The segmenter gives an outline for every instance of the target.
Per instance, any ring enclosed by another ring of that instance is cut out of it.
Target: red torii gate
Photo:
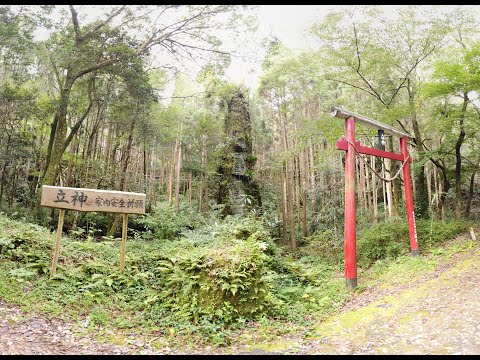
[[[376,156],[404,162],[402,170],[404,180],[406,204],[406,209],[409,227],[410,247],[412,256],[418,256],[418,247],[410,176],[409,165],[412,161],[407,149],[407,138],[413,138],[408,134],[404,133],[386,125],[364,116],[336,107],[332,107],[331,115],[345,119],[345,137],[336,142],[337,149],[346,151],[345,166],[345,212],[344,235],[345,267],[345,276],[347,289],[352,290],[356,288],[357,284],[356,236],[356,208],[355,185],[355,152]],[[363,146],[359,142],[355,142],[355,122],[359,122],[363,125],[377,129],[389,134],[400,138],[400,153],[395,153],[369,147]]]

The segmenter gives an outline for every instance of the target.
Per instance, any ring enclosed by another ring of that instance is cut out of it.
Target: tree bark
[[[288,220],[287,219],[287,195],[286,174],[286,166],[285,162],[282,168],[281,174],[282,184],[282,231],[283,243],[286,244],[287,242],[287,224]]]
[[[372,193],[373,201],[373,220],[375,224],[378,223],[378,193],[376,180],[376,176],[373,172],[373,170],[372,171],[372,189],[373,195]],[[371,165],[372,169],[375,169],[376,169],[376,158],[375,156],[371,156]]]
[[[180,179],[181,173],[182,153],[182,147],[181,140],[179,140],[178,152],[176,162],[176,171],[175,192],[175,208],[177,212],[179,211],[180,195]]]
[[[42,179],[42,185],[55,185],[56,178],[58,173],[63,153],[63,148],[67,132],[67,123],[66,119],[70,97],[70,93],[75,80],[72,74],[71,68],[68,67],[65,82],[60,92],[60,98],[58,104],[58,108],[55,114],[54,119],[51,125],[50,138],[47,150],[46,165]]]
[[[392,183],[390,182],[386,182],[386,189],[388,208],[388,218],[390,223],[393,223],[394,215],[393,197],[392,190]],[[388,178],[390,178],[393,176],[391,171],[390,170],[390,166],[391,160],[389,159],[385,159],[385,173],[388,173]]]
[[[455,170],[455,208],[455,219],[460,222],[461,218],[461,204],[462,200],[461,181],[461,147],[465,139],[464,121],[466,109],[468,104],[468,96],[466,92],[463,95],[463,99],[462,112],[459,119],[459,124],[460,132],[457,140],[455,146],[455,155],[456,159]]]
[[[130,160],[130,155],[132,150],[133,136],[133,132],[137,119],[138,112],[139,106],[139,101],[137,101],[136,111],[129,130],[129,136],[127,142],[127,146],[124,154],[125,154],[123,161],[122,169],[122,173],[120,177],[119,187],[120,191],[124,191],[126,182],[127,174],[127,170]],[[114,220],[110,228],[107,233],[108,236],[113,236],[117,229],[119,224],[120,216],[117,212],[114,217]]]
[[[167,189],[168,203],[170,207],[172,206],[173,202],[173,177],[175,160],[177,156],[178,148],[178,139],[175,140],[175,145],[172,152],[172,155],[169,162],[169,171]]]
[[[448,192],[451,187],[451,184],[448,178],[447,169],[445,165],[442,160],[436,160],[431,157],[430,156],[430,160],[434,163],[435,166],[441,170],[441,172],[443,180],[439,185],[440,203],[439,201],[440,208],[441,218],[444,223],[445,220],[445,214],[446,196]]]
[[[471,175],[470,180],[469,190],[469,194],[466,206],[465,213],[465,219],[468,221],[470,217],[470,213],[471,205],[474,193],[474,181],[475,175],[477,170],[474,170]]]

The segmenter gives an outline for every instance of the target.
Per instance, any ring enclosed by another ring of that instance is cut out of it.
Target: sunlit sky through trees
[[[258,17],[258,28],[254,35],[248,34],[243,37],[232,38],[232,34],[218,34],[226,48],[237,53],[232,59],[231,66],[227,69],[226,74],[231,81],[243,84],[252,89],[256,88],[261,70],[262,61],[266,53],[266,40],[277,38],[286,46],[296,51],[308,48],[316,48],[316,39],[309,32],[309,28],[316,22],[320,21],[326,13],[335,8],[345,8],[353,5],[255,5],[252,12]],[[77,10],[84,16],[83,23],[101,18],[103,14],[108,13],[110,6],[84,5],[76,5]],[[374,7],[380,7],[388,14],[394,16],[397,9],[409,5],[370,5]],[[186,65],[181,71],[194,78],[202,64],[196,66]],[[63,11],[68,12],[68,5],[56,5],[56,11]],[[45,32],[39,32],[36,37],[42,39],[49,35]],[[173,82],[167,89],[166,94],[173,92]],[[158,62],[165,58],[163,53]],[[453,7],[447,5],[441,7]]]

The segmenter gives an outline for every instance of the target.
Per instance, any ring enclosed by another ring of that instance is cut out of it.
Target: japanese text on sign
[[[95,211],[145,214],[145,201],[146,195],[141,193],[87,189],[51,186],[43,185],[42,190],[41,205],[43,206],[84,211]]]

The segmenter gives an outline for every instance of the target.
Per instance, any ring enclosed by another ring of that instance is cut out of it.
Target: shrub
[[[41,269],[46,268],[49,261],[49,256],[54,244],[54,236],[41,226],[35,224],[31,224],[10,220],[0,214],[0,258],[8,259],[25,263],[38,263]],[[45,241],[39,241],[39,239],[45,239]]]
[[[347,293],[343,284],[343,278],[337,275],[340,271],[339,264],[333,264],[322,255],[308,255],[297,259],[290,257],[281,258],[278,262],[278,267],[274,277],[274,284],[273,293],[276,305],[273,310],[276,317],[286,319],[300,323],[305,324],[312,320],[317,316],[322,316],[329,313],[346,297]]]
[[[110,225],[109,214],[101,212],[86,212],[79,216],[79,220],[77,225],[78,229],[83,229],[86,235],[98,235],[98,233],[106,234],[108,230]]]
[[[160,290],[158,302],[154,310],[162,312],[166,308],[196,322],[208,320],[213,323],[230,323],[240,317],[249,318],[261,313],[266,313],[271,305],[271,283],[269,275],[269,255],[275,254],[276,249],[267,232],[260,223],[252,219],[241,219],[230,217],[223,223],[211,225],[197,232],[190,231],[182,240],[168,242],[155,257],[156,266],[152,270],[156,280],[156,287]]]
[[[429,249],[435,246],[441,245],[447,241],[452,239],[459,234],[468,230],[470,223],[466,222],[453,221],[444,223],[440,222],[435,222],[424,220],[419,220],[416,224],[419,247],[423,246],[424,248]]]
[[[302,255],[306,256],[313,255],[318,256],[323,259],[329,262],[337,263],[341,261],[343,257],[343,237],[341,238],[337,235],[336,231],[330,229],[322,232],[317,232],[310,236],[305,239],[306,246],[300,248],[299,251]]]
[[[360,265],[367,266],[379,259],[391,258],[395,258],[410,251],[408,222],[403,222],[378,224],[362,231],[358,237],[357,246],[357,258]],[[450,222],[444,223],[425,220],[420,220],[416,222],[418,246],[420,252],[427,250],[434,246],[440,245],[446,241],[452,239],[458,234],[468,229],[468,223],[460,222]]]
[[[168,239],[170,240],[178,238],[183,232],[201,227],[205,224],[205,220],[197,211],[192,208],[182,205],[177,213],[174,207],[170,207],[167,202],[163,203],[151,213],[143,217],[135,218],[132,221],[142,225],[145,227],[146,231],[142,236],[146,239]]]

